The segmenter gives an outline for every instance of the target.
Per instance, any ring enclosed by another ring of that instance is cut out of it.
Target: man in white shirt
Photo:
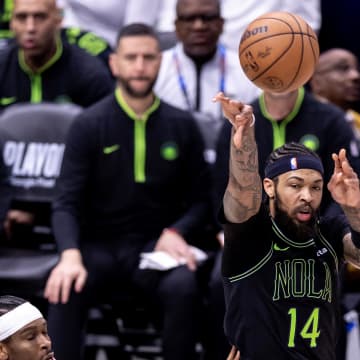
[[[214,93],[221,91],[246,103],[251,102],[261,91],[247,79],[240,66],[237,52],[229,49],[218,42],[219,38],[223,30],[224,21],[220,12],[220,4],[218,0],[178,0],[176,8],[177,17],[175,22],[178,44],[174,47],[165,51],[157,81],[155,85],[155,91],[159,97],[173,105],[192,112],[197,120],[204,137],[207,149],[205,158],[211,163],[215,161],[215,144],[219,130],[224,120],[222,114],[220,106],[211,101]]]

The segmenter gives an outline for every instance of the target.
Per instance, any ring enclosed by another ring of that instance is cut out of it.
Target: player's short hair
[[[159,38],[155,30],[150,26],[146,24],[142,23],[131,23],[121,28],[118,34],[117,39],[117,45],[123,37],[134,36],[148,36],[152,37],[158,41],[159,43]]]
[[[220,17],[221,7],[220,1],[222,0],[211,0],[217,5],[217,9],[219,13],[219,15]],[[179,9],[182,2],[182,0],[177,0],[176,7],[176,15],[179,15],[180,10]]]

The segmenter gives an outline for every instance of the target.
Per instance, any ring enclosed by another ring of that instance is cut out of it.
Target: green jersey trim
[[[42,73],[47,69],[51,67],[61,56],[63,52],[63,48],[62,43],[60,37],[56,37],[56,49],[55,53],[51,59],[41,67],[35,71],[34,71],[26,64],[25,59],[24,52],[21,48],[18,53],[18,59],[20,68],[28,75],[30,80],[31,85],[30,94],[31,92],[30,99],[30,103],[39,103],[43,100],[42,83]]]
[[[115,89],[115,96],[117,101],[119,105],[123,110],[134,122],[134,176],[135,182],[142,183],[146,182],[146,173],[145,169],[146,165],[146,124],[148,119],[153,112],[157,110],[160,105],[160,99],[156,96],[153,103],[139,118],[134,111],[128,105],[123,97],[119,88]]]
[[[272,225],[272,229],[276,235],[278,237],[284,242],[289,245],[296,248],[305,248],[314,245],[315,243],[313,239],[311,239],[305,242],[296,242],[292,240],[285,236],[282,232],[278,227],[273,219],[271,218]]]
[[[270,121],[273,129],[273,150],[285,144],[286,142],[286,127],[288,123],[294,119],[299,112],[304,99],[305,93],[304,87],[298,88],[298,93],[296,101],[293,109],[280,123],[273,118],[267,111],[265,102],[264,93],[260,94],[259,101],[260,110],[263,116]]]
[[[252,275],[259,270],[269,261],[273,254],[273,244],[271,244],[270,250],[260,262],[250,269],[245,272],[228,278],[230,282],[235,282],[243,279],[247,277]]]

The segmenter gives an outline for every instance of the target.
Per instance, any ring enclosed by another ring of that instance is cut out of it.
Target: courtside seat
[[[10,182],[13,192],[12,207],[24,209],[35,214],[35,225],[16,229],[10,239],[0,241],[0,292],[31,298],[41,293],[49,272],[58,261],[58,257],[50,226],[50,218],[51,204],[56,192],[56,181],[59,174],[65,145],[65,138],[68,130],[75,116],[80,113],[81,108],[75,105],[47,103],[33,104],[24,103],[11,106],[5,109],[0,116],[0,138],[3,145],[2,154],[5,164],[9,170]]]

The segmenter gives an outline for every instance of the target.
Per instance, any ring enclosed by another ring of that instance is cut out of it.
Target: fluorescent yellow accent
[[[264,97],[264,93],[261,94],[259,100],[260,110],[263,116],[268,119],[271,123],[273,128],[273,149],[276,149],[286,143],[286,127],[288,123],[294,119],[299,112],[304,98],[305,92],[304,87],[298,88],[298,93],[296,101],[293,109],[280,123],[273,118],[267,111]]]
[[[281,248],[277,245],[279,244],[274,243],[273,247],[275,251],[287,251],[290,247]]]
[[[120,145],[118,144],[114,144],[114,145],[106,147],[103,148],[103,153],[108,155],[109,154],[110,154],[116,151],[120,148]]]
[[[157,110],[160,104],[160,99],[157,97],[155,97],[153,104],[146,110],[140,118],[136,114],[129,106],[125,101],[123,97],[119,88],[115,89],[115,96],[120,106],[123,110],[134,122],[134,176],[135,182],[144,183],[146,180],[146,170],[145,172],[146,164],[146,124],[149,117],[155,110]]]
[[[42,101],[43,97],[42,86],[42,78],[41,76],[44,71],[49,68],[61,57],[63,50],[62,43],[60,37],[57,37],[56,42],[56,51],[53,57],[46,63],[35,72],[26,64],[23,50],[20,49],[18,53],[18,58],[19,64],[23,71],[28,74],[31,83],[31,87],[30,91],[31,95],[30,98],[30,102],[34,103],[38,103]]]

